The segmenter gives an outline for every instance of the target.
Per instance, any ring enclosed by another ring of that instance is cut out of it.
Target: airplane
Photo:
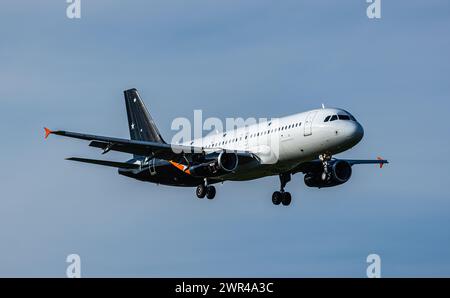
[[[379,157],[372,160],[337,159],[332,156],[348,150],[361,141],[364,135],[363,127],[352,114],[343,109],[335,108],[322,108],[278,118],[274,118],[262,123],[256,123],[228,131],[212,133],[207,136],[171,145],[164,140],[149,113],[137,90],[133,88],[124,91],[125,101],[130,135],[130,139],[100,136],[45,128],[45,140],[51,134],[90,141],[89,146],[102,149],[104,154],[111,151],[133,154],[133,158],[125,162],[72,157],[67,160],[117,168],[119,174],[142,181],[171,186],[196,187],[196,196],[201,199],[206,198],[213,199],[217,193],[214,184],[229,181],[246,181],[274,175],[278,175],[280,180],[280,189],[272,194],[272,204],[289,206],[292,199],[291,194],[285,190],[286,184],[291,180],[291,176],[298,173],[304,174],[304,183],[309,187],[323,188],[336,186],[346,183],[352,175],[352,166],[362,164],[377,164],[382,168],[388,161]]]

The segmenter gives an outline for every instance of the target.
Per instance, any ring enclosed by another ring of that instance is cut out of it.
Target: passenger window
[[[339,119],[338,118],[337,115],[333,115],[330,120],[330,121],[334,121]]]
[[[328,122],[330,120],[331,116],[330,115],[326,117],[324,121],[324,122]]]

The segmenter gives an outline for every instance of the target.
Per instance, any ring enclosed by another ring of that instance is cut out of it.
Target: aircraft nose
[[[349,127],[348,132],[348,137],[356,142],[360,142],[364,135],[364,130],[361,124],[357,122],[353,122],[351,126]]]

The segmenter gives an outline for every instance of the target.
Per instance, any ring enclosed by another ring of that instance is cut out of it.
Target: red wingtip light
[[[382,167],[383,168],[384,163],[382,162],[381,161],[379,165],[381,170]],[[377,157],[377,160],[383,161],[384,159],[380,157]]]
[[[45,134],[45,139],[47,139],[50,134],[54,132],[49,129],[45,127],[44,126]]]

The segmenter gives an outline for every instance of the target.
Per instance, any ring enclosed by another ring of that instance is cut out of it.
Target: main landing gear
[[[215,187],[211,185],[207,185],[207,181],[205,178],[205,183],[198,186],[197,186],[196,190],[196,194],[199,199],[203,199],[206,196],[208,199],[213,200],[216,194],[216,190]]]
[[[281,184],[280,191],[275,191],[272,196],[272,201],[274,205],[280,205],[281,202],[284,206],[289,206],[292,198],[290,193],[289,192],[285,192],[284,189],[286,185],[291,179],[291,174],[289,173],[284,173],[279,175]]]

